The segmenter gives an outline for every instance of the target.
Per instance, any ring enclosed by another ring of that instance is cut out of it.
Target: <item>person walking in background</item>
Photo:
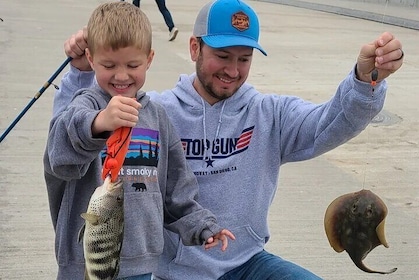
[[[174,24],[173,19],[170,12],[166,6],[165,0],[155,0],[156,3],[162,15],[169,30],[169,41],[174,41],[179,31],[177,27]],[[133,0],[133,5],[140,7],[140,0]]]

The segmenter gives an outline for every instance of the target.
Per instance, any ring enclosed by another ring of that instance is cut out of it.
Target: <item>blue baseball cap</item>
[[[196,19],[193,32],[193,35],[197,37],[201,37],[205,44],[213,48],[222,48],[236,46],[246,46],[258,49],[260,51],[266,56],[267,54],[263,48],[258,44],[259,34],[259,23],[258,18],[254,10],[244,2],[240,0],[216,0],[205,5],[200,11]]]

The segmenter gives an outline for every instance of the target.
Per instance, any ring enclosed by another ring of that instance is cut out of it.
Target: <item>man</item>
[[[344,143],[360,133],[383,107],[386,88],[385,78],[399,69],[403,61],[402,45],[391,33],[384,33],[371,43],[362,46],[356,65],[351,72],[340,84],[335,95],[325,104],[313,104],[296,97],[267,94],[262,94],[246,82],[249,73],[254,47],[266,55],[265,51],[259,44],[259,25],[256,12],[244,2],[239,0],[217,0],[204,6],[198,14],[189,44],[191,58],[196,64],[196,73],[181,76],[176,87],[160,94],[152,92],[150,96],[165,107],[183,142],[186,157],[200,184],[199,202],[217,216],[221,226],[230,229],[236,237],[226,252],[206,251],[199,247],[186,247],[182,245],[177,235],[166,231],[164,249],[155,278],[160,279],[223,280],[232,279],[319,279],[319,277],[299,266],[264,251],[264,245],[270,239],[267,221],[268,210],[275,193],[280,166],[285,163],[310,159],[320,155]],[[54,105],[54,114],[59,114],[72,97],[74,90],[92,85],[95,75],[91,72],[81,72],[91,70],[84,60],[87,32],[80,31],[65,42],[65,53],[74,58],[69,72],[63,77],[61,89],[56,94]],[[375,82],[372,78],[377,69],[379,74]]]

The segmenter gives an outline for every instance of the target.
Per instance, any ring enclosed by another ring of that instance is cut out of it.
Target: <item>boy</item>
[[[136,7],[125,2],[114,2],[100,5],[92,14],[87,27],[89,47],[86,51],[88,61],[97,74],[94,88],[79,90],[66,110],[52,119],[44,161],[45,175],[52,219],[56,235],[56,255],[59,266],[58,279],[82,279],[84,274],[84,261],[82,244],[78,242],[78,232],[84,221],[79,215],[86,210],[89,199],[95,188],[101,184],[102,159],[99,155],[112,132],[120,127],[132,127],[132,136],[124,163],[119,176],[124,181],[124,230],[119,277],[130,279],[150,279],[164,246],[163,227],[179,234],[185,245],[199,245],[205,242],[205,249],[215,247],[220,240],[224,251],[227,246],[227,236],[234,240],[234,235],[217,224],[214,215],[200,206],[196,201],[198,191],[196,179],[187,165],[181,142],[162,107],[153,103],[144,92],[139,91],[145,81],[146,73],[152,61],[154,53],[151,48],[152,36],[150,23],[144,13]]]

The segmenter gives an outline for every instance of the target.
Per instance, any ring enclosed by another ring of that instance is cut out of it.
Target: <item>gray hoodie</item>
[[[223,252],[216,250],[205,251],[200,247],[185,247],[178,235],[165,231],[165,246],[156,275],[163,279],[190,280],[214,280],[236,267],[244,263],[255,254],[263,250],[270,237],[267,220],[269,208],[276,192],[280,166],[285,163],[310,159],[329,151],[359,134],[382,108],[384,103],[386,87],[386,81],[377,84],[373,95],[371,85],[357,80],[352,70],[337,89],[336,93],[329,101],[322,104],[314,104],[296,97],[273,94],[262,94],[249,84],[245,83],[233,96],[212,106],[203,101],[192,85],[195,75],[181,75],[176,87],[160,94],[155,92],[149,94],[152,100],[162,104],[181,138],[187,160],[199,183],[199,203],[216,214],[220,225],[231,230],[236,237],[235,242],[230,242],[227,251]],[[72,95],[66,89],[83,85],[87,86],[92,83],[91,74],[72,68],[62,81],[63,89],[57,93],[54,103],[54,111],[58,113]]]
[[[158,258],[162,252],[164,243],[163,233],[164,228],[181,235],[184,245],[200,245],[208,238],[221,230],[211,212],[202,208],[197,202],[198,189],[196,179],[186,162],[180,140],[165,111],[160,105],[153,103],[145,93],[139,92],[136,99],[143,105],[139,115],[139,121],[133,129],[128,151],[120,175],[124,183],[124,234],[119,277],[124,277],[154,272],[157,268]],[[78,241],[78,233],[84,221],[79,215],[86,211],[89,200],[96,187],[102,184],[101,173],[106,141],[111,133],[103,133],[100,138],[93,138],[91,132],[92,122],[100,111],[106,107],[111,97],[97,87],[89,90],[85,89],[77,92],[75,97],[66,109],[52,119],[44,160],[45,177],[50,205],[51,215],[56,235],[56,255],[59,266],[58,279],[84,279],[84,263],[82,243]]]
[[[361,132],[381,109],[384,101],[385,82],[379,83],[372,97],[372,88],[369,84],[356,81],[353,72],[339,85],[336,93],[331,100],[323,104],[314,104],[295,97],[273,94],[262,94],[249,84],[245,83],[232,97],[211,106],[202,99],[193,87],[192,83],[195,76],[182,75],[175,88],[159,94],[150,94],[151,98],[164,106],[182,140],[188,162],[197,177],[200,189],[198,202],[215,213],[221,226],[230,229],[237,239],[230,243],[226,253],[217,250],[205,251],[198,247],[185,247],[176,234],[166,233],[164,253],[160,259],[159,269],[156,275],[164,279],[213,280],[245,262],[254,255],[263,250],[270,237],[267,220],[269,208],[276,192],[280,165],[285,163],[309,159],[320,155],[347,141]]]

